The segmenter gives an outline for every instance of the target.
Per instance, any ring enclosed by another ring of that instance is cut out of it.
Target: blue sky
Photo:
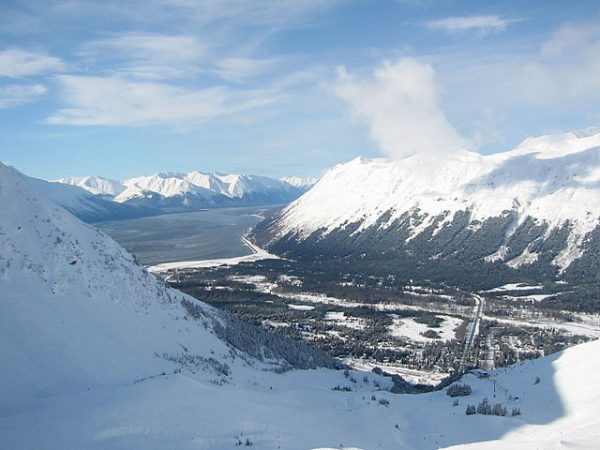
[[[166,170],[195,170],[307,176],[320,175],[326,168],[357,156],[402,158],[415,153],[449,154],[460,148],[487,153],[509,149],[528,136],[600,126],[600,4],[596,1],[305,0],[249,0],[19,1],[3,0],[0,18],[0,159],[31,175],[50,179],[71,175],[97,174],[117,179]]]

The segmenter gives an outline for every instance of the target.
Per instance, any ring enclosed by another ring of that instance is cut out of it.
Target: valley
[[[191,258],[197,260],[163,263],[165,257],[157,261],[150,269],[166,280],[171,286],[265,330],[306,342],[358,369],[379,369],[391,374],[397,374],[413,384],[432,386],[454,373],[461,373],[474,367],[490,370],[553,353],[562,349],[600,336],[600,316],[550,308],[543,303],[544,298],[556,293],[556,289],[569,290],[568,286],[556,285],[551,288],[516,283],[487,291],[470,292],[425,280],[412,284],[397,280],[391,276],[383,278],[361,275],[358,271],[340,274],[323,266],[284,259],[269,258],[252,260],[236,257],[215,259],[211,253],[197,253]],[[241,226],[226,236],[221,234],[221,226],[203,228],[203,239],[224,248],[234,242],[244,245],[245,231]],[[173,247],[171,240],[183,238],[165,235],[164,247]],[[227,214],[213,216],[226,219]]]
[[[260,0],[18,0],[1,2],[0,35],[0,450],[560,450],[600,449],[600,3],[596,0],[574,2]]]

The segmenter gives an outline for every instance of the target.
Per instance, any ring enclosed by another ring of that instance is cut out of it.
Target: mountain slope
[[[588,279],[597,263],[592,256],[599,250],[588,245],[600,234],[600,132],[587,132],[528,139],[513,151],[487,156],[466,152],[443,159],[428,158],[419,155],[399,161],[357,159],[332,169],[306,194],[283,210],[280,215],[256,228],[255,239],[272,250],[296,256],[330,254],[339,257],[355,257],[364,261],[390,261],[409,278],[437,278],[452,282],[462,281],[461,274],[474,272],[482,274],[482,280],[475,280],[474,285],[485,285],[483,278],[495,284],[512,279],[519,273],[541,280],[563,277]]]
[[[0,201],[3,213],[0,219],[0,290],[2,294],[0,321],[0,334],[3,343],[0,354],[4,361],[11,361],[11,371],[4,373],[0,383],[1,409],[8,411],[39,399],[94,387],[119,385],[174,369],[183,365],[211,368],[210,358],[231,352],[222,339],[236,336],[226,325],[239,326],[236,322],[223,318],[211,308],[167,287],[159,280],[134,263],[133,257],[107,236],[80,221],[38,193],[13,169],[0,165]],[[288,347],[307,352],[310,365],[331,363],[317,352],[289,341]],[[283,357],[271,348],[262,349],[264,356]]]

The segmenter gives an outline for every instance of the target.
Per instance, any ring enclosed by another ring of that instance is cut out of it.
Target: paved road
[[[465,337],[465,343],[459,365],[459,372],[463,372],[466,367],[467,360],[470,354],[475,340],[479,332],[479,327],[483,312],[485,301],[483,297],[476,294],[472,294],[477,304],[474,313],[473,320],[469,325],[467,333]]]

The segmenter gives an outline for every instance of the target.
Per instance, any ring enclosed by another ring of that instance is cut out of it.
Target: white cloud
[[[62,70],[64,66],[61,60],[43,53],[27,51],[17,48],[10,48],[0,52],[0,77],[4,77],[17,78],[26,76],[37,75],[44,73],[53,72]]]
[[[32,102],[42,95],[46,93],[47,89],[41,84],[35,84],[31,85],[8,85],[0,86],[0,109],[18,106]]]
[[[503,31],[514,21],[502,18],[496,15],[486,15],[484,16],[474,16],[450,17],[426,22],[427,27],[434,30],[439,30],[450,33],[454,33],[471,30],[475,30],[485,34],[491,32]]]
[[[277,66],[280,60],[273,58],[267,58],[263,59],[240,57],[223,58],[215,63],[216,68],[214,71],[222,78],[229,81],[238,82],[248,78],[254,77],[270,70]]]
[[[437,92],[434,80],[434,72],[431,66],[420,62],[412,58],[404,58],[394,63],[387,62],[375,69],[372,76],[367,79],[355,77],[347,72],[345,68],[339,69],[337,81],[333,87],[334,94],[349,104],[354,117],[368,125],[371,137],[378,143],[381,151],[394,158],[402,158],[418,153],[424,153],[443,156],[464,147],[464,141],[448,121],[439,106]]]
[[[340,0],[255,0],[251,1],[245,0],[153,0],[154,6],[162,12],[183,11],[187,19],[200,24],[211,23],[219,21],[225,21],[242,25],[281,25],[300,24],[308,20],[316,12],[327,10],[340,3]]]
[[[84,44],[80,52],[81,56],[95,63],[100,62],[112,72],[141,79],[158,80],[162,79],[188,77],[200,72],[202,59],[206,56],[207,50],[206,46],[193,36],[179,35],[167,35],[151,33],[124,33],[99,40],[90,41]]]
[[[522,85],[522,95],[539,104],[548,104],[567,101],[572,102],[582,99],[586,100],[597,101],[600,91],[600,26],[596,24],[564,24],[541,47],[540,56],[524,64],[520,77]]]
[[[114,77],[59,76],[58,80],[61,86],[63,99],[69,107],[61,109],[46,120],[51,124],[90,125],[135,125],[166,124],[181,126],[202,122],[217,117],[259,107],[276,101],[278,93],[266,91],[234,91],[221,87],[216,87],[200,89],[182,88],[163,83],[139,82],[129,81]]]
[[[563,55],[567,52],[573,51],[578,52],[585,48],[592,46],[597,46],[600,41],[600,26],[596,24],[572,24],[568,23],[562,25],[542,46],[542,55],[549,57],[555,57]]]

